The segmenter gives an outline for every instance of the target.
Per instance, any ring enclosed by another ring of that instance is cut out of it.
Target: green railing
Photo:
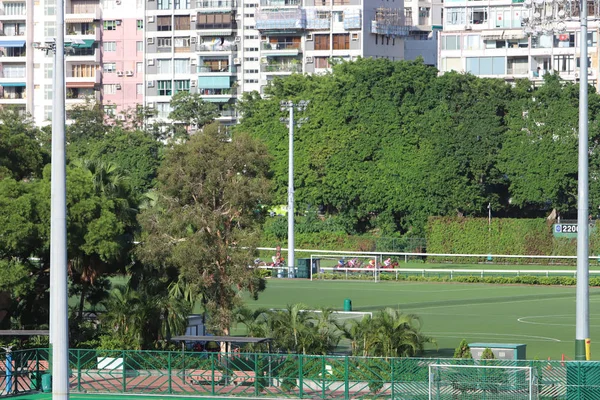
[[[474,365],[472,360],[405,358],[371,358],[340,356],[313,356],[254,353],[207,353],[185,352],[70,350],[71,393],[122,393],[258,397],[329,399],[391,398],[396,399],[429,399],[429,366],[433,364],[454,365]],[[600,362],[522,361],[494,361],[486,361],[486,366],[530,367],[533,372],[536,399],[600,399]],[[48,349],[12,351],[9,364],[6,353],[0,354],[0,391],[3,396],[41,390],[42,375],[49,372]],[[462,391],[481,386],[474,377],[468,384],[461,383]],[[515,398],[497,394],[495,398]],[[469,397],[442,397],[433,398],[473,398]],[[515,376],[507,372],[504,376]]]

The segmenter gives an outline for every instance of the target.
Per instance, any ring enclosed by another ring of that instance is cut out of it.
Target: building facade
[[[402,0],[65,0],[66,88],[67,111],[76,105],[94,102],[101,103],[107,112],[118,114],[141,104],[155,110],[159,119],[168,119],[170,98],[179,91],[199,93],[205,101],[216,103],[221,113],[220,121],[227,125],[237,123],[234,101],[244,92],[257,91],[262,94],[271,79],[295,73],[323,73],[331,70],[330,59],[353,60],[359,57],[387,58],[394,60],[423,56],[428,64],[435,64],[437,51],[435,30],[441,26],[443,4],[433,0],[409,0],[407,10]],[[56,34],[56,0],[0,0],[0,106],[10,106],[31,113],[38,125],[49,124],[52,112],[52,95],[53,53],[48,49]]]
[[[503,78],[509,81],[520,78],[529,78],[535,83],[542,83],[544,74],[558,72],[563,80],[576,81],[581,73],[579,69],[579,23],[577,19],[578,11],[573,9],[574,20],[566,22],[567,32],[560,34],[543,34],[528,36],[524,30],[524,19],[529,17],[529,12],[521,2],[506,0],[480,1],[458,1],[453,0],[444,2],[444,24],[439,43],[438,54],[438,65],[441,72],[454,71],[470,73],[478,76]],[[598,86],[599,51],[598,44],[598,23],[590,20],[588,35],[588,78],[590,84]]]

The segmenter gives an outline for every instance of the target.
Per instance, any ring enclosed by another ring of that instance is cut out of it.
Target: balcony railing
[[[197,44],[196,49],[196,51],[213,51],[218,52],[222,51],[224,52],[237,51],[237,45],[233,44],[219,45],[220,44],[207,43],[203,43],[201,44]]]
[[[261,0],[260,5],[263,7],[271,7],[290,6],[297,6],[301,4],[301,0]]]
[[[270,64],[264,65],[264,63],[261,67],[261,72],[283,72],[298,73],[302,72],[302,64]]]
[[[12,92],[4,91],[4,92],[0,94],[0,98],[3,99],[26,99],[26,93],[25,91],[21,92]]]
[[[262,45],[262,49],[265,50],[289,50],[300,49],[301,45],[301,43],[297,42],[284,42],[268,43],[264,43],[263,41]]]
[[[10,32],[0,31],[0,36],[10,37],[25,36],[25,32],[24,30],[22,31]]]
[[[204,89],[200,88],[198,91],[199,94],[203,96],[208,96],[229,95],[236,95],[237,93],[237,89],[235,88],[212,89]]]
[[[25,18],[27,14],[25,8],[21,9],[23,10],[11,10],[11,12],[7,13],[8,12],[4,9],[0,9],[0,16],[13,17],[15,17],[19,19]]]
[[[228,9],[232,8],[236,6],[236,2],[232,0],[202,0],[197,3],[197,8],[228,8]]]
[[[235,72],[235,66],[231,65],[211,66],[203,65],[197,67],[197,72],[200,73],[209,73],[228,72]]]

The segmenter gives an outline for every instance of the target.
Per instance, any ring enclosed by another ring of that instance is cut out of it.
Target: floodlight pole
[[[576,298],[576,327],[575,360],[586,360],[586,341],[589,337],[589,256],[588,215],[589,211],[588,196],[588,86],[587,63],[588,59],[587,36],[588,15],[587,0],[580,0],[580,78],[579,111],[578,176],[578,222],[577,245],[577,275]]]
[[[295,272],[295,247],[294,224],[294,127],[296,122],[294,120],[294,108],[297,107],[299,111],[303,111],[306,107],[309,101],[300,101],[296,104],[291,101],[282,101],[280,104],[282,111],[289,110],[289,119],[287,120],[289,129],[288,179],[288,199],[287,203],[288,227],[288,277],[293,277]],[[307,119],[302,119],[298,122],[298,126]],[[285,122],[285,118],[281,118],[282,122]]]
[[[52,400],[68,400],[68,343],[67,262],[66,186],[66,164],[65,149],[66,145],[65,124],[65,65],[64,34],[65,30],[64,13],[64,0],[58,0],[56,14],[56,37],[54,51],[53,100],[52,125],[51,182],[51,223],[50,258],[50,340],[52,359]]]

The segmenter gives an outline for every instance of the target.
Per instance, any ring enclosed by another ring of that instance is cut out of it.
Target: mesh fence
[[[494,368],[474,368],[475,372],[458,372],[468,368],[444,368],[441,366],[482,366],[471,360],[403,358],[373,358],[342,356],[315,356],[284,354],[187,352],[71,350],[69,356],[70,374],[70,389],[72,393],[114,393],[243,397],[305,398],[314,399],[430,399],[430,366],[437,368],[440,376],[433,381],[440,399],[514,399],[529,398],[524,386],[533,378],[532,399],[600,400],[600,362],[525,361],[511,361],[493,360],[486,361],[485,367],[502,366],[496,373]],[[50,365],[47,348],[0,353],[0,391],[3,396],[41,390],[43,375],[48,373]]]

